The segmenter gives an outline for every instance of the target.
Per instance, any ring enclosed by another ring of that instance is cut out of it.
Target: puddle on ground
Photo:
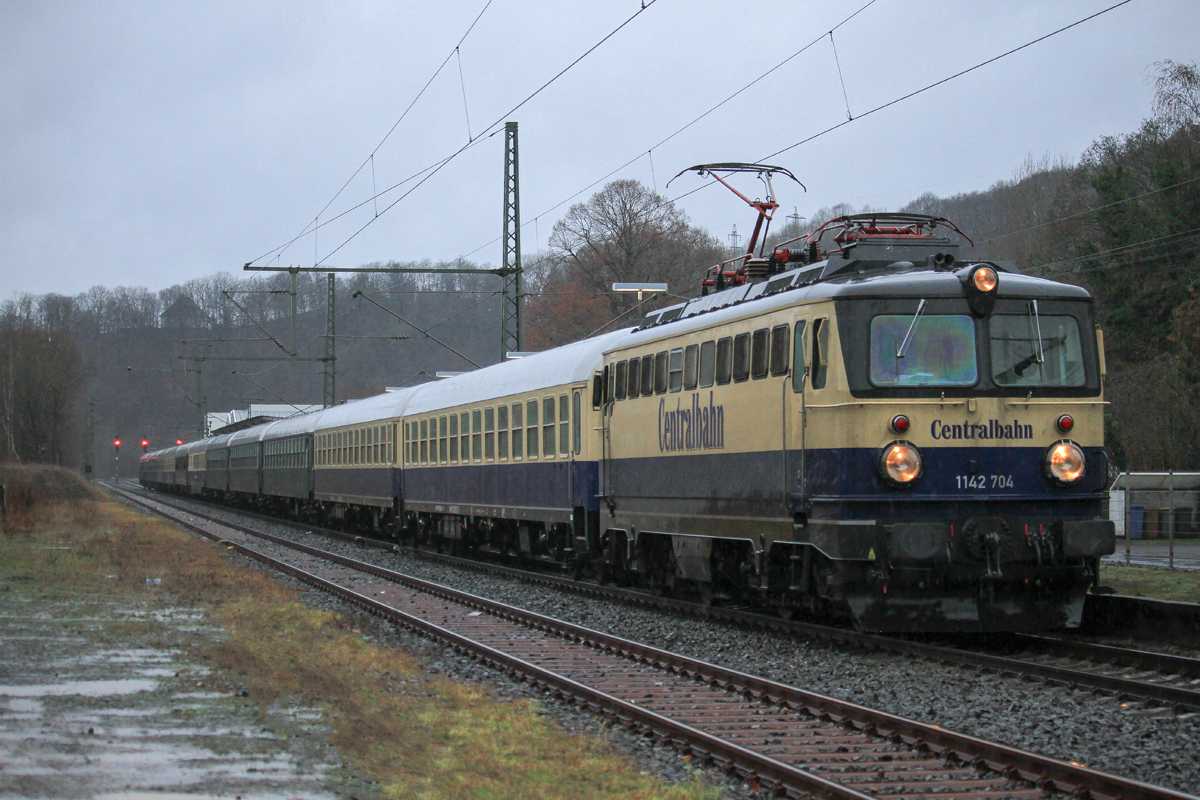
[[[78,681],[56,684],[13,686],[0,685],[0,696],[17,697],[42,697],[72,695],[95,697],[129,694],[153,690],[158,684],[156,680],[128,679],[126,680],[92,681]]]
[[[244,800],[329,800],[349,792],[337,790],[342,761],[327,743],[328,725],[318,710],[303,706],[258,707],[206,665],[188,661],[189,648],[198,642],[219,640],[222,632],[193,610],[176,608],[156,611],[118,607],[110,603],[59,604],[0,594],[0,794],[1,798],[86,797],[107,800],[175,800],[240,796]],[[361,783],[353,794],[363,796]]]

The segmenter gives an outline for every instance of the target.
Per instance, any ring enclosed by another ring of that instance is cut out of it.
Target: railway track
[[[590,708],[615,723],[643,731],[687,754],[711,762],[781,796],[862,799],[936,795],[949,798],[1040,798],[1057,792],[1090,798],[1184,800],[1189,795],[1110,775],[809,692],[535,614],[272,535],[233,525],[116,488],[112,489],[127,499],[313,586],[443,642],[456,650],[552,692],[558,699]],[[284,551],[272,554],[251,546],[257,540]]]
[[[1178,713],[1200,713],[1200,659],[1095,644],[1054,637],[1019,634],[987,637],[981,646],[965,646],[961,640],[948,644],[864,633],[833,626],[783,619],[752,610],[722,607],[651,595],[641,591],[580,581],[563,576],[476,561],[393,544],[237,509],[238,514],[346,540],[362,546],[405,551],[429,560],[548,586],[586,596],[601,597],[670,610],[847,646],[902,654],[909,657],[1030,680],[1071,689],[1083,689],[1124,700],[1169,708]],[[157,501],[170,503],[155,495]]]

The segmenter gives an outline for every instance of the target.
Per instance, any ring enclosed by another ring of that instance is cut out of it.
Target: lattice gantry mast
[[[504,361],[509,351],[522,351],[522,326],[521,322],[523,298],[520,235],[518,144],[517,122],[511,121],[505,124],[504,194],[503,211],[502,266],[500,361]]]
[[[327,408],[336,404],[336,315],[335,311],[336,289],[335,275],[331,271],[328,275],[327,313],[327,327],[325,341],[323,394],[323,406]]]

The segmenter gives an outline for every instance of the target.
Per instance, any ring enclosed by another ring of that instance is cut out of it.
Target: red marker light
[[[182,439],[177,439],[176,441],[176,445],[181,445],[183,444]]]
[[[910,427],[910,421],[908,417],[904,415],[897,415],[891,422],[891,426],[892,430],[898,433],[903,433],[908,431]]]
[[[121,440],[118,438],[113,440],[114,447],[119,448],[121,445]]]
[[[141,440],[141,445],[144,447],[148,447],[149,443],[150,442],[146,439],[142,439],[144,440]]]
[[[1074,426],[1074,421],[1072,416],[1064,414],[1057,419],[1056,424],[1059,430],[1065,433],[1070,432]]]

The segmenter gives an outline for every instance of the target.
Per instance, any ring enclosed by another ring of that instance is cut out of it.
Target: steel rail
[[[409,553],[420,558],[476,571],[484,571],[532,583],[537,583],[589,596],[617,599],[650,608],[667,609],[682,613],[878,651],[885,651],[950,665],[998,673],[1005,676],[1028,677],[1053,685],[1074,689],[1083,687],[1122,699],[1165,705],[1179,712],[1200,712],[1200,690],[1022,659],[850,630],[821,624],[784,619],[742,609],[718,607],[674,598],[657,597],[643,591],[596,584],[555,575],[437,553],[415,547],[404,546],[241,509],[229,509],[230,513],[240,514],[311,533],[317,532],[363,546]],[[1185,676],[1200,676],[1200,660],[1192,658],[1021,634],[1036,647],[1054,649],[1077,658],[1114,663]],[[257,531],[208,516],[213,521],[257,536]],[[185,499],[209,505],[207,501]]]
[[[998,773],[1011,780],[1027,781],[1044,790],[1068,791],[1078,797],[1118,800],[1186,800],[1189,795],[1104,773],[803,690],[554,619],[269,534],[250,530],[238,531],[369,574],[603,651],[718,687],[771,706],[795,709],[840,725],[849,731],[883,739]],[[170,505],[147,500],[116,490],[133,502],[323,590],[448,643],[457,650],[505,668],[555,692],[671,742],[788,795],[865,800],[868,795],[645,709],[399,610],[214,533],[163,510]],[[236,532],[240,526],[210,519],[210,523]],[[201,516],[174,506],[175,511]]]

